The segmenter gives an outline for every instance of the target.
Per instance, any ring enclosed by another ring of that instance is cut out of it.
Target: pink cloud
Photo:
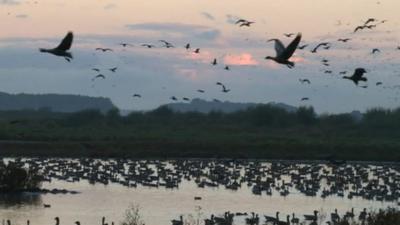
[[[228,55],[224,57],[224,62],[225,64],[234,65],[258,65],[259,63],[258,61],[254,59],[252,55],[249,53],[241,53],[243,54],[235,55]]]
[[[297,63],[302,63],[306,62],[305,58],[302,58],[304,57],[294,55],[294,56],[290,58],[290,61]]]

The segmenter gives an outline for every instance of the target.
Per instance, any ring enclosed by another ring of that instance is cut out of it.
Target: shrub
[[[126,210],[124,214],[124,218],[120,224],[123,225],[145,225],[145,224],[140,213],[140,207],[139,205],[131,204]]]
[[[4,161],[0,161],[0,192],[4,192],[21,191],[29,189],[40,188],[42,178],[39,174],[37,170],[29,170],[22,167],[14,163],[5,164]]]

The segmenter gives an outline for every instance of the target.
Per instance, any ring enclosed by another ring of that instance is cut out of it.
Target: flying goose
[[[343,76],[343,79],[347,79],[352,80],[357,86],[359,81],[367,81],[367,78],[362,76],[366,73],[366,70],[363,68],[357,68],[352,76]]]
[[[68,32],[67,34],[61,42],[56,48],[50,49],[40,48],[39,50],[40,52],[49,53],[58,56],[64,57],[64,58],[69,60],[73,58],[72,54],[69,52],[67,51],[71,48],[73,41],[73,34],[72,32]]]
[[[268,41],[275,41],[275,46],[276,56],[274,57],[268,56],[264,58],[266,59],[270,59],[280,64],[284,64],[288,66],[290,68],[294,67],[295,63],[289,60],[292,56],[295,51],[301,40],[302,34],[298,33],[295,39],[285,48],[285,47],[282,42],[278,39],[271,39]]]

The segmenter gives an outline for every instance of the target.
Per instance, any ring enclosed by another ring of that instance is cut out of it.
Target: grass
[[[249,158],[272,159],[325,159],[329,157],[348,160],[383,161],[400,161],[400,111],[379,113],[375,110],[372,115],[366,114],[365,119],[357,123],[345,115],[332,115],[316,117],[311,109],[303,110],[302,114],[276,111],[277,109],[262,108],[229,114],[217,113],[204,114],[194,113],[174,113],[165,109],[146,113],[135,113],[123,118],[116,112],[110,112],[105,115],[95,111],[90,111],[68,114],[35,112],[35,111],[12,113],[0,112],[0,156],[82,157],[121,157],[144,158]],[[385,121],[377,124],[377,120]]]

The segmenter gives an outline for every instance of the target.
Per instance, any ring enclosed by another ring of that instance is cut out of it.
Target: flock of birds
[[[300,44],[302,40],[302,33],[285,33],[284,36],[288,38],[295,37],[286,47],[281,40],[276,38],[268,40],[268,42],[274,42],[276,55],[274,56],[266,56],[264,60],[272,60],[277,63],[285,65],[289,68],[293,68],[295,66],[295,62],[291,58],[297,50],[305,50],[310,44]],[[41,48],[40,51],[45,53],[49,53],[58,56],[64,57],[67,61],[71,61],[73,57],[70,51],[73,43],[74,36],[72,32],[69,32],[57,47],[48,49]],[[343,79],[348,79],[358,86],[360,82],[365,82],[369,79],[364,75],[368,71],[364,68],[355,68],[353,74],[350,76],[345,76],[348,72],[344,71],[339,72]],[[358,26],[354,29],[354,33],[360,32],[365,29],[371,30],[388,21],[386,20],[379,20],[375,18],[368,18],[363,24]],[[310,51],[312,53],[316,53],[321,49],[329,49],[333,46],[332,42],[321,42],[312,47]],[[249,27],[256,22],[243,19],[238,19],[235,24],[240,27]],[[97,75],[92,78],[92,82],[98,79],[106,79],[106,75],[103,74],[99,68],[92,68],[92,70],[98,73]],[[163,48],[176,48],[176,46],[167,40],[159,40]],[[215,84],[220,85],[222,93],[227,93],[232,91],[219,81]],[[139,46],[146,48],[154,48],[159,47],[154,44],[144,43]],[[95,49],[96,51],[105,52],[112,52],[113,48],[104,48],[100,47]],[[336,41],[338,42],[346,43],[351,41],[351,38],[340,38]],[[118,44],[123,47],[133,47],[134,45],[126,42],[122,42]],[[330,63],[328,59],[324,59],[321,61],[324,66],[329,67]],[[301,84],[311,84],[310,79],[300,79]],[[189,51],[193,48],[189,42],[183,48]],[[194,54],[200,54],[202,49],[196,48],[191,52]],[[380,53],[380,49],[374,47],[371,54],[376,54]],[[135,93],[131,97],[137,98],[141,98],[143,94]],[[218,63],[218,59],[214,58],[211,63],[215,67]],[[117,71],[118,67],[108,68],[108,70],[114,73]],[[177,102],[180,98],[171,95],[170,99]],[[324,74],[332,74],[332,70],[324,70]],[[190,97],[182,97],[182,101],[190,101]],[[224,69],[228,71],[231,69],[229,65],[225,65]],[[308,97],[303,97],[300,101],[305,101],[311,99]],[[205,93],[205,90],[199,88],[198,93]],[[376,86],[379,86],[383,84],[381,81],[376,82]],[[362,88],[367,88],[367,85],[361,85]],[[400,46],[396,48],[400,50]],[[218,101],[216,98],[214,101]]]
[[[194,181],[199,188],[223,188],[234,191],[246,187],[256,195],[279,195],[285,197],[291,194],[303,194],[310,197],[318,196],[322,198],[333,196],[351,199],[356,198],[392,202],[400,205],[400,169],[399,165],[382,164],[382,165],[338,163],[297,163],[281,161],[277,162],[250,161],[244,160],[172,160],[168,161],[154,160],[137,160],[117,159],[113,160],[69,159],[16,158],[8,162],[21,166],[40,171],[44,176],[43,181],[50,182],[54,179],[70,182],[79,182],[84,180],[92,184],[102,184],[106,185],[113,183],[135,188],[139,186],[154,188],[178,188],[181,183]],[[329,215],[324,217],[316,210],[311,214],[298,217],[293,213],[285,216],[286,220],[281,220],[279,211],[273,216],[266,215],[260,216],[256,213],[238,212],[234,213],[226,212],[220,217],[214,215],[204,220],[204,225],[232,225],[236,219],[249,225],[268,224],[279,225],[302,224],[319,224],[324,220],[329,225],[345,221],[359,220],[365,223],[371,215],[365,208],[357,216],[352,208],[351,210],[341,215],[336,210]],[[182,215],[180,219],[171,221],[172,225],[185,225]],[[194,196],[194,201],[205,200],[204,196]],[[101,224],[106,224],[104,217]],[[56,218],[57,225],[60,219]]]
[[[245,212],[240,212],[232,213],[228,211],[224,213],[220,216],[215,216],[213,213],[210,217],[203,220],[203,223],[198,222],[197,224],[212,225],[232,225],[236,221],[240,220],[244,221],[246,225],[254,225],[265,224],[278,225],[305,224],[307,221],[309,225],[319,225],[324,216],[319,215],[319,211],[315,210],[312,214],[304,214],[302,218],[297,217],[294,213],[287,215],[285,221],[280,220],[280,213],[278,210],[274,216],[264,215],[264,223],[262,223],[262,219],[259,215],[254,212],[249,213]],[[367,211],[365,207],[357,216],[355,213],[353,207],[350,211],[346,212],[341,216],[336,208],[334,212],[332,212],[325,223],[328,225],[341,224],[351,224],[348,222],[355,221],[359,221],[363,224],[369,224],[368,222],[372,220],[372,213]],[[171,220],[171,225],[179,225],[190,224],[183,219],[185,218],[181,215],[178,220]],[[2,221],[2,225],[12,225],[12,221],[8,219]],[[102,217],[101,221],[101,225],[108,225],[110,224],[106,221],[106,217]],[[54,217],[55,225],[60,225],[60,217]],[[81,225],[81,221],[75,221],[75,225]],[[26,220],[26,225],[31,225],[30,220]],[[111,225],[115,225],[114,221],[111,221]]]
[[[53,178],[70,182],[77,182],[85,180],[92,184],[102,184],[106,185],[113,183],[135,188],[139,186],[151,187],[178,188],[183,181],[194,181],[199,188],[213,188],[222,187],[233,191],[246,187],[255,195],[279,195],[285,197],[292,193],[298,193],[306,196],[326,198],[330,196],[344,197],[349,199],[358,198],[381,201],[396,202],[400,201],[400,168],[395,165],[385,165],[377,166],[365,164],[347,164],[339,165],[333,164],[307,163],[303,164],[288,162],[274,162],[270,163],[258,161],[232,160],[174,160],[170,161],[150,160],[102,160],[80,159],[73,160],[55,159],[15,159],[12,163],[40,171],[44,176],[43,181],[51,182]]]
[[[221,216],[216,216],[212,214],[210,218],[204,219],[204,225],[230,225],[235,224],[235,219],[245,220],[244,221],[246,225],[254,225],[265,224],[280,225],[303,224],[307,223],[310,225],[316,225],[321,224],[321,222],[326,215],[319,215],[319,211],[314,210],[312,214],[304,214],[302,218],[296,217],[295,213],[286,216],[286,220],[282,221],[280,218],[280,213],[278,210],[274,216],[264,215],[264,220],[257,213],[253,212],[249,213],[245,212],[238,212],[234,213],[227,211]],[[341,217],[337,209],[331,213],[329,219],[324,221],[327,225],[342,224],[349,224],[354,221],[359,221],[365,224],[372,220],[372,213],[368,212],[366,208],[365,208],[356,216],[353,208],[349,211],[344,213]],[[181,215],[179,220],[171,220],[172,225],[183,225],[186,223]]]

